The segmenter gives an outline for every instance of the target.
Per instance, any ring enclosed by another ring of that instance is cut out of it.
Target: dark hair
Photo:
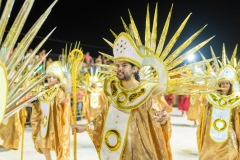
[[[136,71],[134,74],[135,79],[140,82],[140,78],[139,71]],[[132,67],[137,66],[135,67],[139,67],[134,64],[129,62]]]
[[[233,92],[232,88],[232,84],[230,82],[230,87],[228,91],[227,95],[231,95]],[[221,87],[221,83],[219,83],[219,87]],[[217,90],[220,92],[221,91],[222,93],[222,90]]]

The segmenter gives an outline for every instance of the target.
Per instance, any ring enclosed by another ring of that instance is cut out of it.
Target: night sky
[[[108,29],[112,29],[117,34],[125,30],[124,29],[119,16],[122,16],[126,23],[129,24],[128,8],[130,10],[137,26],[143,43],[144,42],[145,22],[147,3],[150,5],[150,18],[153,19],[156,1],[136,1],[131,0],[107,1],[100,0],[96,1],[66,0],[59,0],[55,6],[44,24],[38,33],[36,38],[32,44],[31,48],[35,47],[41,39],[56,26],[58,27],[43,47],[48,50],[53,49],[52,53],[52,57],[58,57],[53,54],[58,54],[62,52],[66,42],[71,42],[80,41],[84,52],[89,51],[92,56],[96,57],[100,51],[110,54],[112,54],[111,47],[106,44],[102,39],[103,37],[113,42],[114,38]],[[200,50],[207,58],[211,58],[209,46],[211,45],[218,56],[220,56],[223,42],[225,43],[227,54],[231,55],[236,44],[240,44],[240,2],[223,0],[216,3],[218,1],[206,2],[200,2],[200,0],[164,0],[158,2],[159,11],[158,16],[158,38],[160,35],[172,3],[174,3],[173,11],[168,34],[166,44],[189,13],[193,13],[175,46],[177,47],[181,44],[194,33],[206,24],[209,24],[204,30],[193,42],[190,46],[191,47],[201,42],[214,35],[216,35],[216,37]],[[22,31],[22,34],[26,33],[31,26],[52,2],[52,0],[36,0],[26,24]],[[12,22],[24,1],[22,0],[16,0],[10,19],[10,23]],[[185,51],[191,48],[188,47]],[[1,12],[3,8],[1,5]]]

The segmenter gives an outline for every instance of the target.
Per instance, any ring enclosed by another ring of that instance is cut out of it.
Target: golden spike
[[[11,105],[8,104],[6,110],[4,117],[4,118],[8,118],[21,109],[28,103],[31,102],[38,97],[43,93],[45,92],[41,92],[24,101],[17,105],[16,106],[16,102],[20,100],[23,96],[29,92],[40,83],[45,79],[48,74],[45,75],[41,77],[42,78],[38,80],[33,84],[32,84],[24,90],[22,90],[18,97],[15,99],[14,100],[15,103],[11,103],[13,104]]]
[[[220,69],[219,63],[218,65],[218,60],[216,59],[214,59],[213,63],[217,71],[218,70]],[[210,46],[211,53],[213,58],[216,58],[215,54],[212,47]]]
[[[130,12],[130,10],[128,10],[131,24],[132,30],[134,34],[134,37],[136,41],[136,45],[139,47],[140,46],[142,46],[142,44],[138,31],[132,16]]]
[[[179,57],[170,64],[167,66],[168,71],[169,70],[175,67],[184,61],[190,54],[194,53],[200,49],[213,38],[216,36],[214,36],[204,41],[191,49]]]
[[[151,37],[151,45],[150,49],[154,51],[155,53],[156,49],[156,45],[157,33],[157,29],[158,15],[158,3],[156,3],[156,5],[155,10],[153,23]]]
[[[172,76],[180,74],[187,70],[190,70],[196,67],[196,66],[200,66],[205,65],[210,62],[216,59],[217,58],[212,58],[210,59],[206,59],[198,62],[192,63],[194,64],[190,64],[180,67],[179,67],[168,72],[169,76]]]
[[[191,13],[192,14],[191,12],[183,22],[174,35],[170,41],[167,45],[165,49],[163,51],[160,57],[160,59],[164,60],[167,56],[168,54],[169,53],[176,42],[185,26],[187,22],[190,17]]]
[[[170,10],[166,21],[161,35],[158,45],[156,52],[156,56],[160,56],[161,52],[162,52],[163,48],[166,38],[168,31],[169,26],[172,12],[173,7],[173,3]]]
[[[113,61],[115,61],[114,57],[105,53],[98,51],[99,53],[103,55],[103,56],[108,58],[109,59]]]
[[[145,46],[146,48],[150,48],[151,46],[150,47],[151,43],[151,39],[150,28],[150,18],[149,9],[149,5],[148,3],[147,8],[146,21],[145,36]],[[149,53],[148,50],[145,50],[145,54],[147,55]]]
[[[223,67],[223,65],[221,61],[219,59],[218,62],[220,65],[220,67]]]
[[[203,30],[207,25],[204,26],[199,30],[195,33],[189,38],[180,46],[165,60],[165,64],[167,65],[171,63],[185,48],[189,46],[192,42]]]
[[[117,34],[110,29],[111,34],[112,33],[115,38],[117,38]]]
[[[24,24],[28,16],[33,5],[34,0],[26,0],[23,5],[16,18],[10,30],[7,35],[7,36],[4,41],[3,46],[3,47],[7,49],[7,51],[5,55],[4,55],[2,60],[6,65],[6,62],[11,52],[11,51],[16,43],[17,40],[20,34]]]
[[[129,29],[124,21],[122,17],[120,17],[124,27],[126,33],[129,33]]]
[[[203,60],[206,60],[205,56],[199,51],[200,54]]]
[[[109,44],[113,49],[113,44],[109,41],[107,39],[103,38],[103,39],[107,44],[108,42],[108,46]]]
[[[19,81],[14,85],[13,86],[10,90],[8,96],[8,100],[10,100],[12,98],[14,99],[15,97],[14,96],[16,93],[18,88],[32,75],[30,74],[33,74],[35,69],[37,68],[48,55],[51,51],[51,49],[47,54],[43,56],[43,57],[37,64],[33,66],[31,71],[30,71],[21,78],[20,81]],[[12,101],[8,101],[11,102],[12,102]]]
[[[41,16],[34,24],[21,41],[18,46],[14,51],[14,53],[10,59],[9,60],[7,66],[9,72],[9,68],[15,68],[17,64],[18,64],[28,48],[39,30],[47,17],[50,14],[51,10],[55,4],[56,4],[57,0],[55,0],[47,9]]]
[[[239,60],[235,68],[236,68],[236,71],[240,71],[240,60]]]
[[[30,60],[30,58],[32,58],[42,46],[50,36],[56,28],[56,27],[42,40],[34,50],[32,54],[31,54],[27,60],[27,61],[24,62],[24,64],[27,64]],[[14,71],[14,68],[11,68],[10,74],[11,72],[11,75]],[[12,83],[16,80],[12,79],[12,82],[9,83]]]
[[[2,39],[4,35],[5,29],[7,25],[11,11],[14,4],[15,0],[8,0],[5,5],[4,10],[1,17],[0,24],[0,44],[2,44]],[[2,58],[1,56],[2,56],[0,53],[0,62]]]
[[[237,64],[236,63],[236,55],[238,47],[238,44],[236,45],[231,58],[231,65],[235,68]]]
[[[222,65],[225,66],[226,66],[227,63],[226,56],[225,44],[223,42],[222,55]]]

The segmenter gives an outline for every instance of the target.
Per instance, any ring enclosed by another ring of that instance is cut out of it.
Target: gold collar
[[[134,109],[138,107],[144,103],[151,95],[155,88],[158,84],[156,83],[147,82],[143,82],[138,86],[136,88],[130,89],[126,89],[121,86],[120,81],[116,76],[112,76],[107,79],[106,80],[104,84],[104,92],[105,94],[113,105],[115,107],[120,110],[129,110]]]

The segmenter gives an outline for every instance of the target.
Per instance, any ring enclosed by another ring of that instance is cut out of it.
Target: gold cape
[[[102,108],[107,102],[108,101],[107,98],[102,90],[97,91],[98,95],[98,103],[97,107],[92,107],[90,102],[91,100],[91,93],[96,91],[91,90],[93,91],[89,92],[88,91],[86,102],[84,103],[85,111],[85,117],[88,121],[89,122],[96,118],[100,113],[101,115]]]
[[[42,119],[40,103],[33,104],[31,120],[32,128],[32,138],[34,142],[36,150],[40,153],[42,154],[40,148],[47,148],[56,152],[57,158],[59,160],[68,160],[70,156],[70,131],[71,115],[71,109],[68,103],[62,104],[59,103],[61,99],[65,99],[65,92],[60,88],[59,87],[58,93],[50,104],[50,111],[48,125],[48,131],[46,137],[44,138],[41,137],[40,129],[41,125],[41,119]]]
[[[2,124],[0,124],[0,136],[3,141],[4,141],[3,146],[4,148],[16,150],[18,149],[20,140],[21,139],[22,127],[19,115],[19,112],[16,113],[10,117],[9,117],[8,121],[6,125]]]
[[[166,123],[167,124],[162,125],[158,122],[156,122],[153,118],[157,110],[160,111],[161,107],[158,96],[151,96],[142,105],[137,108],[132,110],[132,116],[130,117],[129,130],[127,135],[125,147],[122,156],[122,160],[127,160],[131,159],[136,160],[171,160],[172,158],[171,150],[170,145],[171,129],[170,122],[170,117]],[[88,124],[86,125],[86,129],[93,142],[99,155],[101,143],[101,135],[103,131],[103,127],[106,119],[108,107],[110,106],[109,104],[104,106],[102,112],[98,117]]]
[[[232,114],[229,131],[228,138],[225,142],[218,143],[213,141],[211,137],[210,136],[211,114],[212,109],[211,105],[208,106],[206,106],[205,110],[204,119],[201,118],[203,118],[203,114],[201,114],[199,128],[198,126],[197,135],[198,147],[200,151],[200,153],[199,160],[210,160],[208,159],[217,160],[240,160],[240,149],[239,145],[240,139],[240,125],[239,112],[236,108],[232,109],[231,116]],[[200,134],[202,132],[203,137],[202,144]],[[200,149],[200,143],[203,145]],[[203,124],[203,130],[201,129]],[[203,122],[204,124],[201,123]]]
[[[202,106],[202,102],[201,95],[191,95],[190,98],[190,105],[188,110],[187,115],[188,120],[198,120],[199,118],[200,111]]]

